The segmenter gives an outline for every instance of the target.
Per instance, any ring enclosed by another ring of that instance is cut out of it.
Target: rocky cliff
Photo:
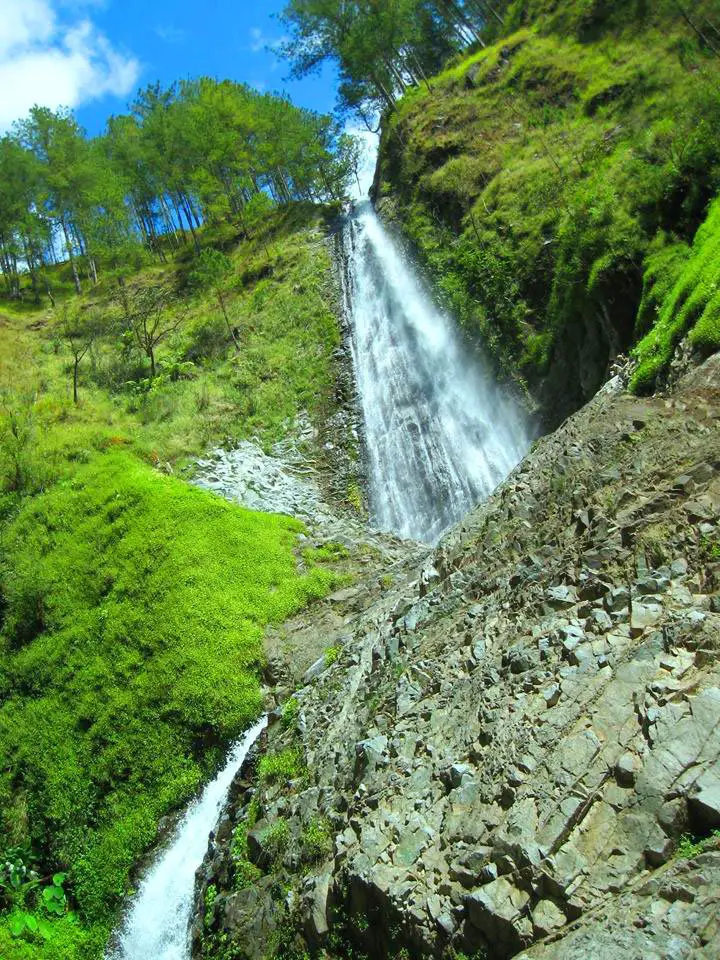
[[[273,671],[279,705],[257,755],[243,768],[198,878],[194,957],[346,956],[597,957],[711,957],[720,954],[720,664],[720,457],[720,354],[682,378],[671,394],[641,400],[628,395],[619,374],[585,407],[540,442],[498,491],[425,557],[415,548],[334,600],[334,617],[287,624],[293,655]],[[326,654],[308,670],[309,648]]]

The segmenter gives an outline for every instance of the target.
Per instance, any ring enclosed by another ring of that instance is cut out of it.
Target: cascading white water
[[[187,960],[190,955],[189,926],[193,900],[195,874],[206,852],[210,833],[215,827],[232,781],[251,747],[268,723],[264,716],[257,724],[247,731],[231,750],[225,766],[213,781],[208,784],[200,796],[187,810],[177,828],[169,845],[161,852],[143,880],[132,902],[117,941],[117,947],[108,955],[114,960]]]
[[[526,420],[518,405],[500,389],[481,361],[464,350],[451,319],[439,311],[368,202],[361,203],[348,220],[344,234],[345,259],[344,304],[352,332],[352,350],[358,391],[364,419],[369,475],[369,496],[373,522],[382,529],[431,544],[469,509],[490,494],[525,454],[531,440]]]

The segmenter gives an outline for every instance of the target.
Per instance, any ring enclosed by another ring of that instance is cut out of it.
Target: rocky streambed
[[[194,957],[322,956],[543,958],[712,957],[720,956],[720,609],[720,356],[684,377],[672,395],[642,400],[628,396],[617,379],[555,433],[539,442],[508,480],[429,554],[414,547],[373,563],[369,574],[317,612],[285,626],[291,644],[275,642],[267,681],[272,725],[234,782],[231,798],[197,879]],[[306,670],[318,649],[332,651]]]

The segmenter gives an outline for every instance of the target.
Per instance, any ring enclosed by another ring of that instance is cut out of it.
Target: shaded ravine
[[[177,827],[171,841],[149,869],[131,903],[115,943],[107,955],[109,960],[186,960],[190,956],[189,925],[193,901],[195,874],[207,850],[209,833],[215,828],[231,784],[249,751],[268,723],[264,716],[231,749],[225,766],[189,807]]]
[[[481,359],[465,350],[451,319],[440,311],[369,204],[361,202],[349,218],[344,231],[343,300],[350,327],[358,394],[364,419],[372,522],[379,528],[405,537],[434,544],[445,530],[492,492],[526,453],[531,434],[523,410],[499,387]]]

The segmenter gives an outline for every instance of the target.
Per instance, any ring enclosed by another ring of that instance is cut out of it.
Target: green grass
[[[699,48],[694,34],[668,3],[642,17],[639,4],[555,3],[537,0],[513,4],[507,22],[521,28],[487,48],[455,62],[431,82],[432,92],[420,87],[405,96],[387,122],[381,147],[381,194],[394,198],[402,227],[432,276],[440,299],[472,336],[480,337],[502,368],[535,384],[544,378],[557,352],[562,356],[572,339],[598,338],[598,350],[628,349],[654,320],[652,295],[641,305],[646,260],[665,289],[720,186],[720,61]],[[713,312],[695,335],[702,344],[715,343]]]
[[[149,268],[131,282],[152,284],[162,279],[177,289],[183,320],[178,331],[158,348],[159,377],[150,385],[145,360],[133,350],[124,349],[116,333],[97,342],[81,366],[80,404],[72,404],[70,356],[55,334],[55,317],[50,309],[0,301],[0,435],[7,409],[18,411],[34,428],[29,454],[33,468],[30,486],[37,489],[73,471],[76,464],[109,444],[129,446],[150,463],[182,466],[214,444],[255,437],[267,446],[284,435],[302,410],[319,426],[335,411],[333,352],[339,343],[329,248],[323,237],[324,211],[300,205],[274,214],[262,235],[239,244],[215,235],[207,239],[226,243],[234,268],[227,299],[230,321],[239,328],[240,351],[236,353],[213,295],[197,294],[185,285],[194,264],[188,253],[170,266]],[[113,313],[111,276],[79,302],[84,306],[93,305],[103,315]],[[0,439],[0,454],[8,452]]]
[[[239,327],[241,350],[236,352],[214,300],[185,286],[194,261],[188,249],[167,266],[147,265],[131,284],[171,283],[178,293],[182,324],[158,351],[159,377],[150,384],[144,359],[123,345],[112,331],[95,345],[81,367],[80,404],[72,404],[69,356],[55,334],[55,317],[45,306],[0,301],[0,916],[0,956],[22,960],[93,960],[100,957],[135,867],[156,839],[159,819],[183,805],[220,764],[228,744],[257,716],[262,701],[257,677],[264,630],[347,580],[335,570],[343,552],[331,548],[305,557],[296,538],[304,527],[291,519],[244,511],[171,476],[215,444],[253,436],[266,446],[285,434],[302,410],[319,425],[333,409],[333,354],[338,338],[323,211],[300,205],[270,216],[261,234],[239,243],[228,228],[205,237],[229,254],[235,267],[226,299],[232,323]],[[11,927],[20,910],[41,918],[45,881],[11,890],[3,871],[7,855],[44,877],[65,869],[70,911],[39,932],[12,937]],[[79,303],[110,313],[114,279],[111,273]],[[56,268],[52,282],[60,303],[72,300],[64,266]]]
[[[698,231],[691,250],[678,255],[671,246],[668,256],[673,258],[671,265],[664,264],[661,271],[656,270],[657,259],[649,259],[645,286],[654,293],[657,317],[652,327],[639,343],[634,352],[638,365],[631,382],[631,388],[638,393],[650,392],[672,358],[676,345],[688,331],[690,344],[707,353],[720,348],[720,200],[716,200],[710,208],[706,221]],[[655,293],[654,287],[663,284],[659,293]]]
[[[293,546],[302,526],[291,519],[249,512],[151,470],[126,453],[111,453],[80,469],[71,479],[26,502],[3,533],[2,591],[5,604],[0,682],[0,749],[5,766],[0,784],[5,835],[18,844],[29,839],[48,865],[67,868],[80,915],[93,921],[108,921],[126,889],[128,870],[153,840],[158,818],[186,801],[220,761],[224,747],[255,719],[261,707],[256,667],[262,660],[263,625],[278,622],[334,586],[334,573],[316,567],[299,576]]]

